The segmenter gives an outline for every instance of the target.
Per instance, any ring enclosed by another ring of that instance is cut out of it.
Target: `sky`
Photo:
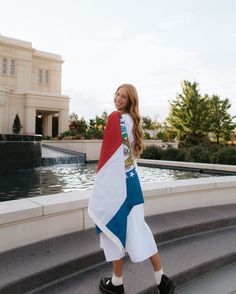
[[[76,113],[87,120],[101,114],[104,110],[109,113],[115,110],[113,102],[114,93],[119,85],[123,83],[131,83],[136,87],[139,94],[140,114],[163,122],[168,115],[170,102],[176,98],[177,93],[181,93],[181,83],[185,80],[198,83],[201,94],[218,95],[223,99],[228,98],[232,105],[230,113],[236,116],[236,0],[101,0],[42,0],[38,1],[30,0],[0,0],[1,15],[0,20],[0,33],[5,36],[32,42],[33,48],[61,55],[64,62],[62,68],[62,94],[70,96],[70,113]]]

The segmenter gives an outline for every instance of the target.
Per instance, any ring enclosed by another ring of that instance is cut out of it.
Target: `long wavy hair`
[[[122,84],[117,88],[116,92],[121,88],[125,88],[127,92],[128,98],[128,103],[125,112],[129,113],[133,119],[134,123],[134,125],[132,130],[134,138],[134,142],[132,143],[132,147],[133,153],[136,158],[139,157],[142,152],[144,147],[143,140],[143,132],[141,124],[141,117],[139,111],[139,99],[138,94],[136,89],[133,85],[129,84]]]

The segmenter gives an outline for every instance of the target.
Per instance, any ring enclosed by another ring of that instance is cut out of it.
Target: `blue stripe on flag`
[[[126,178],[127,196],[125,200],[120,208],[110,221],[106,225],[109,230],[119,238],[125,248],[126,241],[127,219],[129,213],[134,206],[139,204],[144,203],[144,200],[142,191],[139,179],[135,168],[133,168],[133,169],[127,172],[126,173]],[[101,231],[98,226],[96,226],[96,231],[98,235]]]

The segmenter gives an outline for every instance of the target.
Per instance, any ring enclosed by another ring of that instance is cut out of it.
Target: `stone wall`
[[[12,135],[12,134],[7,135],[0,134],[0,173],[4,173],[13,171],[23,169],[33,168],[41,166],[41,156],[42,152],[41,143],[41,136]]]
[[[94,227],[94,225],[88,214],[88,201],[92,190],[85,191],[76,191],[51,195],[41,196],[2,202],[0,204],[0,234],[1,238],[0,247],[0,252],[23,246],[29,244],[50,238]],[[203,207],[236,203],[236,176],[227,176],[225,177],[214,177],[173,181],[142,184],[145,200],[144,208],[146,216],[180,210]]]

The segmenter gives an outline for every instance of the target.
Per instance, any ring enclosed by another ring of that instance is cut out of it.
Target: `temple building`
[[[0,134],[8,133],[12,134],[12,126],[17,112],[22,126],[21,133],[26,134],[41,134],[47,136],[55,137],[64,131],[68,130],[69,124],[69,97],[61,94],[61,74],[63,61],[60,55],[37,50],[33,48],[31,43],[24,41],[11,38],[0,35]]]

